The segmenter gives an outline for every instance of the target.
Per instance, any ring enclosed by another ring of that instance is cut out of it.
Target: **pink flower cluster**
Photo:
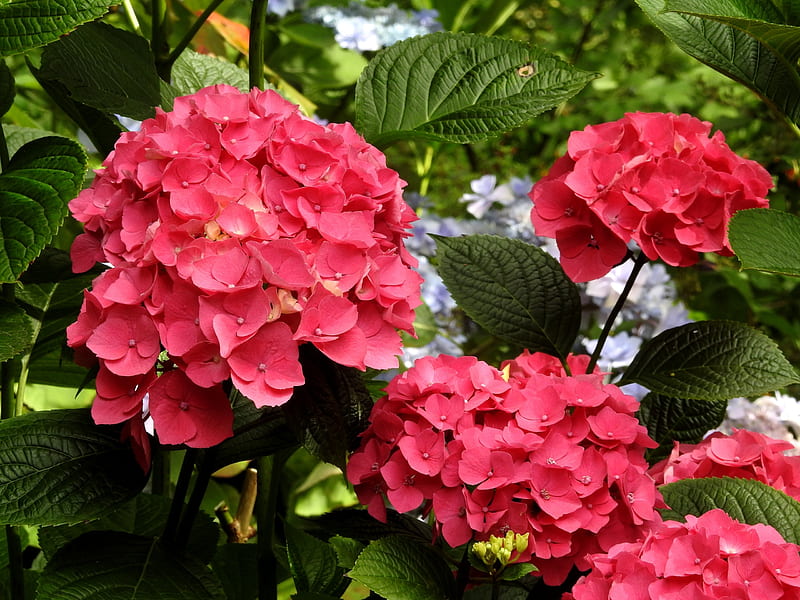
[[[591,556],[592,571],[577,582],[571,593],[564,596],[564,600],[723,600],[800,600],[800,546],[786,542],[774,528],[763,524],[749,525],[738,522],[718,508],[697,517],[688,515],[685,523],[666,521],[655,527],[640,541],[615,545],[606,553]]]
[[[652,466],[649,472],[659,485],[685,479],[713,477],[731,477],[757,480],[800,500],[800,456],[785,455],[783,451],[793,449],[791,442],[774,439],[761,433],[740,429],[729,435],[719,432],[714,433],[697,444],[682,444],[676,442],[669,457]]]
[[[377,519],[386,520],[385,497],[400,512],[432,509],[438,530],[451,547],[512,532],[530,535],[527,557],[543,570],[545,582],[560,583],[573,565],[586,570],[585,554],[610,548],[614,543],[635,539],[642,528],[659,519],[654,507],[662,501],[647,471],[644,450],[656,446],[634,416],[639,403],[613,385],[602,383],[602,373],[567,375],[559,360],[549,355],[526,352],[497,369],[473,357],[424,357],[388,384],[385,396],[374,405],[369,428],[363,433],[361,447],[351,456],[346,473],[360,500]],[[570,356],[567,363],[573,373],[584,373],[589,362],[586,356]]]
[[[773,186],[769,173],[756,162],[739,157],[728,146],[719,130],[710,136],[711,124],[686,114],[627,113],[617,121],[587,127],[570,135],[567,152],[534,187],[530,195],[533,201],[532,220],[537,234],[557,239],[562,267],[573,281],[588,281],[603,276],[627,257],[629,241],[633,240],[650,260],[660,259],[672,266],[689,266],[698,262],[698,252],[732,254],[727,235],[727,224],[734,213],[743,209],[767,206],[766,193]]]
[[[298,358],[298,344],[311,343],[337,363],[360,368],[396,367],[401,344],[397,329],[411,331],[421,280],[403,244],[415,215],[400,195],[404,182],[386,165],[384,155],[361,138],[349,124],[322,125],[301,115],[296,107],[271,90],[242,93],[231,86],[217,85],[175,100],[173,110],[143,121],[140,131],[123,133],[90,187],[69,204],[73,215],[86,226],[71,248],[74,270],[83,271],[102,261],[114,266],[95,279],[76,323],[68,329],[68,341],[85,363],[99,360],[94,418],[101,424],[140,419],[145,393],[160,442],[206,448],[231,435],[232,413],[221,384],[229,380],[259,407],[284,404],[304,378]]]

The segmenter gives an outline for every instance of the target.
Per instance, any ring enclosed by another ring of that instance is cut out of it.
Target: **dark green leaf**
[[[354,539],[363,543],[391,535],[405,535],[420,541],[430,541],[432,537],[432,532],[429,525],[408,515],[399,513],[391,509],[387,509],[387,523],[379,522],[365,510],[354,508],[347,508],[332,511],[318,517],[304,519],[304,523],[308,525],[307,529],[319,531],[328,534],[335,534]]]
[[[403,347],[422,347],[432,342],[439,330],[433,313],[426,303],[416,307],[415,318],[413,324],[416,338],[405,332],[400,332],[403,342]]]
[[[620,384],[636,382],[657,393],[677,398],[707,400],[726,400],[734,397],[761,395],[800,381],[796,373],[773,341],[758,331],[742,323],[730,321],[706,321],[688,324],[668,330],[643,344],[638,354],[626,371]]]
[[[258,596],[258,547],[254,544],[248,544],[228,543],[219,547],[212,561],[211,566],[219,578],[225,591],[227,600],[256,600]]]
[[[730,0],[717,0],[711,3],[689,0],[673,1],[655,0],[637,0],[638,4],[656,25],[660,29],[685,52],[729,77],[749,87],[795,122],[800,121],[800,76],[797,69],[798,38],[796,29],[779,24],[775,27],[755,21],[781,17],[780,13],[767,0],[751,0],[747,2],[734,2]],[[727,14],[728,18],[711,15],[698,16],[689,12],[663,12],[672,8],[694,8],[705,13],[707,8],[717,8],[721,14]]]
[[[172,502],[168,497],[140,494],[130,501],[98,519],[90,522],[39,528],[39,543],[48,558],[53,556],[61,548],[71,541],[90,531],[115,531],[128,533],[150,538],[157,537],[163,533]],[[187,546],[187,553],[204,563],[208,563],[214,555],[221,530],[215,521],[201,510],[196,519]]]
[[[236,391],[232,395],[232,404],[234,415],[234,436],[225,440],[215,447],[211,457],[212,462],[209,468],[213,471],[234,463],[272,454],[279,450],[291,448],[300,445],[289,426],[283,412],[278,408],[256,408],[252,401]]]
[[[343,593],[348,583],[344,576],[344,569],[338,566],[337,553],[331,545],[299,529],[286,525],[286,531],[288,565],[298,592],[317,592],[338,597]]]
[[[773,527],[790,543],[800,543],[800,503],[784,493],[757,480],[724,477],[720,478],[685,479],[659,487],[665,501],[671,510],[666,511],[665,518],[684,517],[689,514],[698,516],[715,508],[720,508],[738,521],[749,524],[762,523]]]
[[[391,536],[370,543],[360,554],[353,569],[349,572],[349,576],[370,588],[388,600],[446,600],[453,597],[455,586],[451,568],[440,555],[428,544],[418,542],[404,536]]]
[[[30,319],[18,305],[0,301],[0,329],[4,333],[0,337],[0,362],[4,362],[28,351],[33,341],[34,335]]]
[[[187,95],[195,92],[204,87],[217,84],[225,84],[234,86],[246,93],[250,88],[247,70],[241,68],[231,63],[209,55],[200,54],[190,50],[185,50],[175,62],[171,72],[171,83],[178,95]]]
[[[24,145],[29,142],[42,137],[55,136],[55,133],[47,130],[29,127],[22,127],[11,124],[3,124],[2,126],[6,139],[9,155],[12,156]]]
[[[225,595],[218,579],[210,569],[194,557],[184,556],[160,546],[157,539],[142,537],[120,532],[94,531],[83,535],[62,548],[48,563],[40,580],[37,596],[38,600],[136,600],[225,600]]]
[[[81,186],[86,165],[86,155],[77,143],[64,138],[46,137],[37,139],[23,146],[12,158],[7,168],[0,176],[0,278],[0,282],[13,282],[19,277],[53,237],[66,216],[68,202],[74,198]]]
[[[323,460],[345,469],[346,454],[359,446],[359,434],[366,429],[373,402],[362,378],[361,372],[354,368],[341,366],[330,359],[310,344],[303,344],[300,348],[300,358],[306,382],[295,389],[292,399],[281,407],[287,418],[287,422],[308,451]]]
[[[4,60],[0,62],[0,117],[6,114],[13,104],[15,95],[15,86],[14,77]]]
[[[648,458],[651,463],[665,457],[673,449],[673,441],[693,444],[700,441],[708,431],[719,426],[726,414],[727,400],[704,401],[673,398],[650,392],[642,399],[638,412],[639,421],[647,427],[649,436],[659,443],[659,447],[648,452]]]
[[[80,25],[103,16],[112,3],[102,0],[14,0],[0,5],[0,56],[7,56],[23,52],[53,42]]]
[[[119,429],[94,425],[87,409],[36,412],[0,421],[0,523],[47,525],[79,522],[100,517],[129,499],[141,490],[146,480],[129,447],[119,442]]]
[[[751,209],[737,212],[730,221],[729,232],[731,246],[742,264],[742,269],[753,269],[800,277],[800,217],[787,213],[771,209]],[[769,243],[765,243],[764,234],[769,231]]]
[[[337,564],[342,567],[349,569],[353,567],[358,556],[364,547],[364,544],[354,539],[337,535],[331,537],[328,541],[335,551],[337,556]]]
[[[524,576],[537,570],[535,566],[529,563],[514,563],[506,566],[500,573],[500,579],[507,581],[514,581],[524,577]]]
[[[356,127],[372,144],[385,145],[400,139],[418,138],[466,143],[487,139],[520,126],[535,116],[558,105],[578,92],[597,75],[574,68],[553,55],[524,43],[497,37],[440,32],[404,40],[378,53],[361,75],[356,88]]]
[[[47,79],[59,81],[66,87],[74,101],[93,107],[103,112],[118,114],[137,119],[145,119],[154,115],[154,107],[160,103],[161,94],[158,75],[155,68],[154,60],[147,41],[142,37],[101,22],[96,22],[81,26],[69,35],[50,45],[43,51],[40,75]]]
[[[528,349],[563,357],[570,351],[579,329],[581,316],[581,304],[577,287],[564,273],[557,261],[541,249],[518,240],[486,235],[473,235],[457,238],[435,237],[437,245],[438,270],[446,286],[459,306],[471,318],[491,333]]]

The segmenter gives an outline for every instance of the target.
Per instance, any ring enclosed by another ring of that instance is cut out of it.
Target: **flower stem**
[[[164,26],[164,6],[162,0],[151,0],[151,50],[154,56],[157,70],[160,77],[165,81],[169,81],[170,68],[164,63],[164,57],[168,55],[168,50]]]
[[[249,83],[251,88],[263,89],[264,85],[264,63],[266,20],[266,16],[268,0],[253,0],[250,21],[249,56]]]
[[[469,560],[469,554],[472,543],[472,539],[466,546],[465,550],[458,568],[456,579],[456,593],[455,598],[459,600],[463,598],[466,587],[469,582],[469,574],[471,566]]]
[[[176,536],[186,494],[187,494],[198,453],[198,451],[193,449],[188,449],[185,454],[177,482],[171,505],[170,510],[162,537],[168,544],[176,544]]]
[[[610,313],[603,328],[594,351],[591,356],[590,361],[587,367],[586,373],[592,373],[600,356],[603,347],[614,325],[614,321],[621,310],[628,296],[639,273],[648,260],[644,253],[640,253],[634,260],[634,264],[630,275],[624,287]]]
[[[270,456],[259,458],[257,464],[258,477],[255,510],[258,528],[257,539],[257,560],[259,577],[258,584],[258,600],[277,600],[277,562],[274,555],[273,546],[277,508],[279,486],[283,467],[290,454],[291,450],[281,450]]]
[[[175,546],[179,551],[183,551],[187,545],[198,513],[209,484],[213,470],[211,466],[215,452],[215,447],[207,449],[203,454],[202,458],[198,463],[196,476],[194,486],[180,521],[175,537]]]
[[[195,21],[180,41],[170,53],[164,64],[166,68],[171,68],[174,63],[191,42],[200,29],[206,22],[210,16],[219,6],[225,0],[213,0],[199,17]]]

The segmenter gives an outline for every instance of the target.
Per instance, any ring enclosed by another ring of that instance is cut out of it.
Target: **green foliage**
[[[24,311],[16,304],[0,301],[0,323],[2,323],[4,336],[0,339],[0,360],[5,361],[16,357],[29,349],[33,341],[34,336],[30,321]]]
[[[740,522],[751,524],[762,523],[774,527],[788,543],[800,543],[800,502],[775,488],[756,480],[724,477],[718,478],[684,479],[660,487],[665,501],[670,508],[664,512],[664,517],[681,520],[687,515],[699,515],[718,507]]]
[[[42,46],[57,40],[63,35],[68,33],[78,26],[103,16],[110,5],[106,0],[67,0],[62,2],[54,0],[14,0],[0,5],[0,56],[8,56]]]
[[[490,332],[532,351],[540,351],[563,357],[569,352],[577,335],[580,324],[580,300],[577,288],[566,276],[558,263],[541,249],[517,240],[481,235],[457,238],[437,237],[439,272],[446,286],[460,307],[474,320]]]
[[[752,209],[736,213],[730,222],[729,231],[731,245],[742,264],[742,269],[754,269],[796,277],[800,277],[800,217],[785,212],[767,209]],[[764,231],[769,231],[769,243],[765,243]]]
[[[596,74],[580,71],[538,48],[506,39],[466,34],[435,33],[399,42],[378,54],[361,75],[356,90],[356,126],[367,140],[379,147],[401,139],[416,138],[464,143],[479,141],[518,127],[535,116],[557,105],[580,91]]]
[[[370,543],[360,554],[353,569],[349,573],[350,577],[364,584],[388,600],[446,600],[453,597],[453,580],[450,568],[443,558],[430,547],[416,543],[404,536],[390,536]]]
[[[190,50],[183,52],[173,65],[171,83],[177,95],[187,95],[193,93],[206,86],[218,84],[225,84],[234,86],[243,91],[249,91],[248,74],[246,70],[231,63],[209,55],[200,54]]]
[[[18,151],[0,176],[0,226],[3,232],[0,248],[0,282],[15,282],[34,259],[53,238],[67,213],[67,204],[77,193],[80,188],[86,166],[86,157],[81,147],[75,142],[64,138],[46,137],[29,142]]]
[[[725,400],[739,396],[759,395],[800,381],[794,370],[771,339],[745,324],[735,322],[703,321],[669,329],[643,344],[639,352],[627,370],[620,384],[636,382],[659,394],[678,398],[704,400]]]
[[[142,490],[146,479],[128,447],[120,442],[118,428],[99,427],[92,422],[89,411],[76,409],[31,413],[0,421],[0,523],[15,524],[52,525],[78,522],[99,517],[126,501]]]
[[[347,580],[343,577],[344,569],[339,566],[337,553],[331,545],[301,530],[290,526],[286,528],[288,563],[298,592],[313,592],[338,597],[343,593],[348,584]]]
[[[223,588],[214,573],[195,557],[180,554],[163,547],[157,539],[113,531],[92,531],[81,536],[60,549],[48,562],[40,579],[37,595],[38,600],[62,600],[68,597],[77,600],[133,600],[140,598],[156,600],[226,600]]]

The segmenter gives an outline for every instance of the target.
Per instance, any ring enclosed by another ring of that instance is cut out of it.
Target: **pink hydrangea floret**
[[[643,540],[615,545],[608,552],[590,556],[591,572],[576,583],[571,594],[565,594],[564,600],[787,600],[800,599],[800,546],[788,542],[773,528],[764,524],[748,525],[736,521],[719,508],[698,516],[687,515],[685,523],[665,521],[651,529]]]
[[[377,519],[386,520],[386,498],[397,511],[433,510],[437,530],[452,547],[512,531],[531,536],[524,560],[532,560],[542,571],[547,584],[560,584],[573,566],[587,570],[586,554],[608,549],[617,542],[632,540],[660,517],[654,508],[661,505],[661,497],[647,472],[644,450],[657,446],[634,415],[639,403],[612,384],[603,384],[603,373],[567,375],[559,360],[550,355],[526,352],[497,369],[473,357],[424,357],[388,384],[385,396],[374,405],[369,428],[362,434],[361,446],[351,457],[346,472],[360,500]],[[587,356],[569,356],[567,363],[573,373],[584,373],[588,364]]]
[[[532,189],[530,196],[534,204],[531,216],[537,235],[554,238],[559,248],[561,265],[573,281],[587,281],[601,277],[626,258],[629,242],[634,241],[650,261],[660,259],[671,266],[690,266],[698,261],[700,252],[712,252],[728,256],[732,254],[726,225],[738,210],[768,206],[765,196],[773,184],[769,173],[756,162],[739,156],[730,149],[721,131],[710,134],[712,125],[687,114],[627,112],[617,121],[589,126],[570,135],[566,153]]]
[[[784,452],[795,448],[789,441],[775,439],[761,433],[742,429],[734,429],[730,435],[717,431],[696,444],[675,443],[673,449],[667,458],[653,465],[649,472],[659,485],[671,483],[679,480],[714,477],[728,477],[754,479],[782,491],[800,501],[800,456],[788,455]]]
[[[163,443],[207,447],[231,435],[232,413],[222,386],[229,381],[259,407],[282,405],[304,381],[297,346],[309,342],[337,363],[362,369],[395,367],[400,349],[399,330],[411,331],[421,280],[403,243],[416,216],[402,198],[403,181],[386,164],[384,155],[361,138],[349,124],[322,125],[300,114],[298,108],[272,91],[243,92],[221,84],[175,100],[173,110],[144,121],[139,131],[123,133],[90,186],[70,203],[71,214],[86,227],[71,249],[74,271],[83,272],[99,262],[113,266],[95,279],[76,322],[68,330],[68,341],[83,364],[99,363],[98,394],[93,410],[96,420],[108,423],[142,418],[143,397],[147,394],[156,433]]]

